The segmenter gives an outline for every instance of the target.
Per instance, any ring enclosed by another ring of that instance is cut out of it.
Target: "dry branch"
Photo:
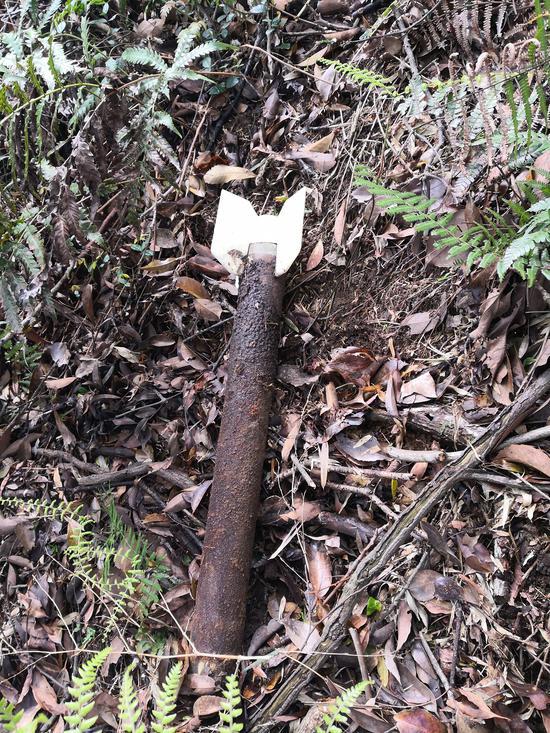
[[[444,466],[427,485],[415,503],[404,512],[374,549],[361,559],[343,589],[339,603],[326,618],[321,639],[315,651],[307,655],[270,699],[267,705],[251,719],[250,733],[259,733],[268,730],[277,725],[275,718],[283,713],[295,700],[311,679],[348,636],[347,624],[354,606],[366,590],[399,554],[403,544],[409,540],[414,529],[431,510],[445,499],[455,485],[466,477],[469,471],[476,467],[527,417],[537,401],[550,390],[550,370],[548,370],[517,396],[515,401],[500,413],[474,444],[465,450],[460,457]]]

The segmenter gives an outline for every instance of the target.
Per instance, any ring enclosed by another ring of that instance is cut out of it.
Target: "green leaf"
[[[382,606],[381,602],[377,599],[369,595],[367,603],[366,612],[369,617],[375,614],[380,612],[382,610]]]

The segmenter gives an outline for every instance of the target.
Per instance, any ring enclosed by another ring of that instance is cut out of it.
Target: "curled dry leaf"
[[[469,567],[478,572],[485,573],[493,573],[495,570],[495,566],[492,560],[492,557],[486,547],[477,541],[478,538],[467,535],[458,536],[457,540],[459,547],[465,562]]]
[[[202,284],[194,279],[189,277],[181,277],[176,280],[176,287],[196,298],[209,299],[209,294]]]
[[[215,322],[220,318],[222,312],[222,308],[220,304],[211,300],[203,298],[196,298],[194,302],[195,309],[199,318],[203,319],[203,320]]]
[[[319,504],[312,502],[305,501],[300,497],[296,497],[294,503],[294,509],[281,515],[279,519],[288,521],[293,520],[305,523],[317,517],[321,511]]]
[[[381,365],[381,361],[374,356],[368,349],[356,347],[347,347],[333,352],[331,361],[324,368],[325,373],[337,373],[346,381],[362,387],[369,384],[372,377],[378,370]]]
[[[445,733],[446,727],[432,714],[425,710],[419,709],[412,709],[414,710],[403,711],[394,715],[395,724],[399,733]]]
[[[421,570],[415,574],[409,585],[408,590],[415,599],[422,602],[432,600],[435,596],[435,582],[443,577],[441,574],[433,570],[425,569],[426,570]]]
[[[323,257],[324,253],[324,248],[322,240],[319,240],[310,254],[306,264],[306,271],[310,271],[316,268],[320,263]]]
[[[203,273],[210,277],[216,278],[227,277],[229,274],[227,270],[219,263],[215,259],[202,255],[195,255],[187,260],[187,264],[190,269]]]
[[[506,461],[521,464],[532,468],[550,478],[550,457],[544,450],[528,445],[509,445],[499,451],[495,457],[495,462],[503,463]]]
[[[212,167],[204,174],[204,182],[210,185],[222,185],[229,182],[254,178],[256,174],[252,171],[243,167],[226,165],[219,164]]]
[[[292,151],[288,151],[285,155],[286,158],[292,160],[303,160],[312,166],[314,170],[323,173],[330,171],[336,164],[336,156],[331,152],[323,153],[312,151],[303,148],[301,149]]]
[[[311,588],[317,599],[325,597],[330,589],[332,582],[332,569],[330,559],[324,545],[316,542],[306,545],[306,556]]]
[[[400,394],[400,401],[406,404],[414,404],[438,398],[437,388],[434,379],[428,370],[418,376],[402,384]]]
[[[203,695],[196,700],[193,706],[193,715],[198,718],[202,718],[209,717],[218,713],[221,707],[224,698],[220,696],[210,695]]]

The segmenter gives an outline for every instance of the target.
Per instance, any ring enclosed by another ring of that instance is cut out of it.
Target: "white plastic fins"
[[[302,235],[306,196],[308,189],[302,188],[285,202],[278,215],[257,215],[252,205],[247,200],[228,191],[222,189],[216,220],[211,248],[213,256],[230,272],[238,275],[241,270],[244,257],[248,254],[250,243],[271,242],[277,244],[275,275],[280,276],[288,270],[300,252],[302,244]]]

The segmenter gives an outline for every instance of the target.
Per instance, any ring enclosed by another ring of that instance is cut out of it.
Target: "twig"
[[[434,670],[442,684],[446,692],[448,692],[450,688],[450,685],[438,661],[432,651],[422,631],[420,631],[419,635],[422,646]]]
[[[402,480],[409,480],[414,477],[409,473],[396,472],[380,469],[349,467],[334,463],[329,463],[328,467],[328,471],[342,474],[370,478],[376,478]],[[320,466],[320,460],[315,458],[310,461],[313,466]]]
[[[309,475],[302,464],[300,462],[295,453],[292,453],[290,457],[293,464],[306,483],[311,488],[316,488],[316,484]]]
[[[370,489],[364,487],[356,486],[352,484],[343,484],[331,482],[327,482],[326,487],[327,488],[337,491],[341,491],[358,495],[363,496],[379,507],[382,512],[393,519],[397,518],[399,515],[390,508]]]
[[[451,667],[449,678],[449,683],[451,687],[455,686],[456,675],[459,658],[460,642],[463,614],[462,604],[459,602],[455,604],[455,621],[454,628],[453,651]]]
[[[107,484],[120,484],[133,479],[144,475],[150,472],[151,468],[149,464],[145,463],[134,463],[123,469],[118,471],[107,471],[102,473],[98,473],[77,479],[78,489],[86,488],[90,488]]]
[[[354,627],[350,627],[349,631],[354,647],[357,657],[361,673],[361,677],[363,681],[369,681],[369,676],[361,643],[359,633]]]
[[[37,447],[32,447],[32,454],[39,457],[44,457],[52,459],[57,459],[66,463],[73,465],[81,471],[95,474],[101,470],[100,466],[82,461],[65,451],[53,449],[49,449]]]
[[[376,528],[369,525],[353,517],[349,517],[336,514],[329,512],[323,511],[315,519],[321,526],[333,531],[353,537],[358,536],[364,542],[369,541],[376,533]]]
[[[480,438],[457,459],[444,466],[426,486],[416,502],[407,509],[370,552],[363,557],[344,586],[340,601],[326,618],[321,640],[314,651],[307,655],[270,698],[267,704],[251,720],[250,733],[262,733],[276,725],[276,718],[293,703],[310,680],[348,635],[347,624],[358,598],[387,567],[420,522],[432,509],[442,502],[458,482],[464,479],[468,471],[477,466],[529,415],[533,407],[550,389],[550,370],[546,371],[530,385],[518,394],[514,402],[503,409],[501,413],[488,427]]]

